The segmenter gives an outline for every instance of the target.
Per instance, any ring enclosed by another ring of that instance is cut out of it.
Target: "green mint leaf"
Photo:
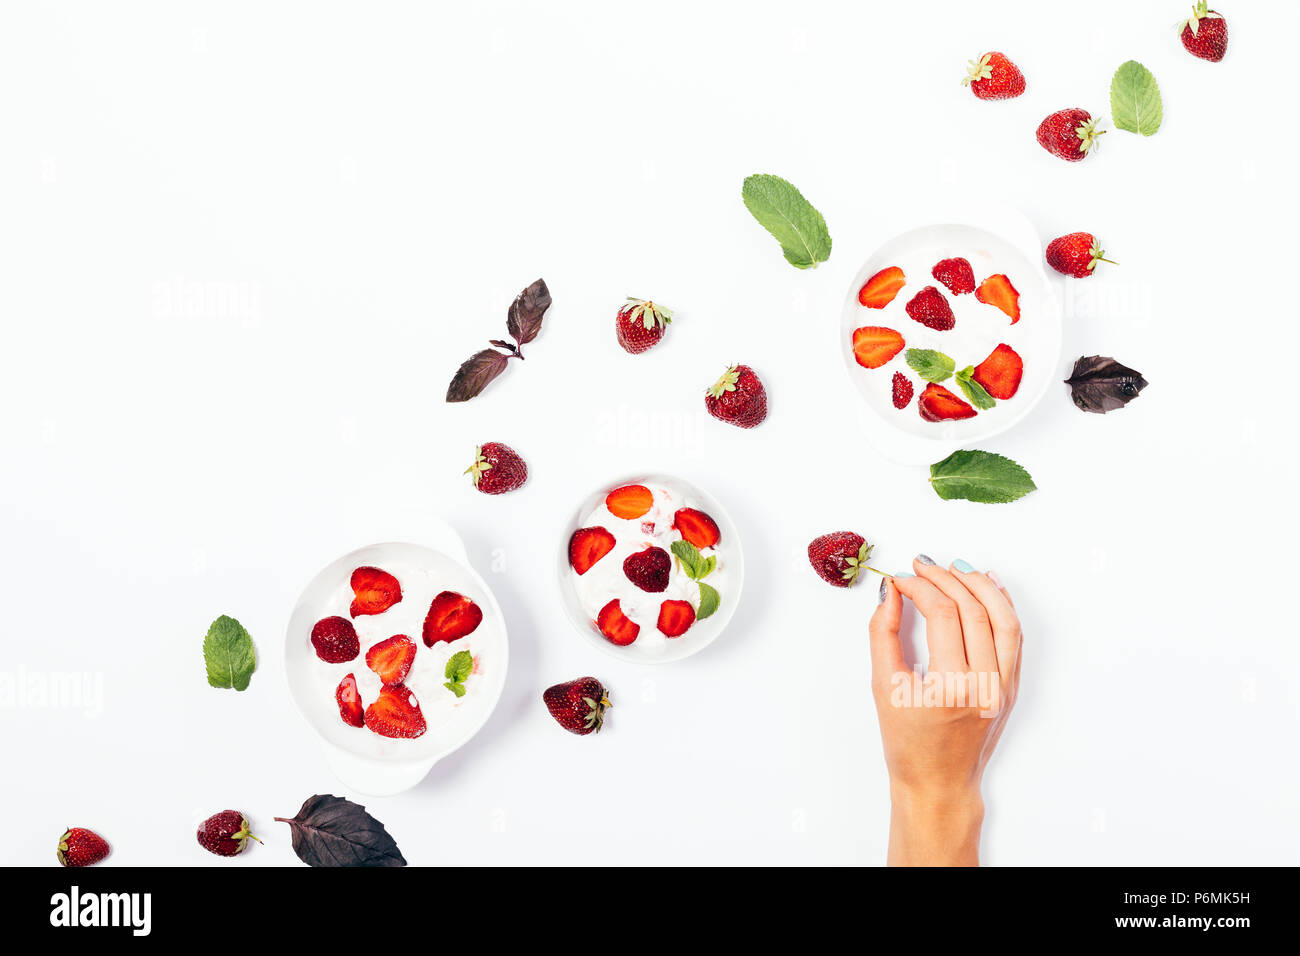
[[[780,243],[786,260],[797,268],[807,269],[827,260],[831,252],[832,242],[823,217],[790,182],[773,175],[757,174],[746,177],[742,190],[742,198],[747,208],[758,222]]]
[[[688,541],[681,539],[671,543],[670,548],[673,554],[678,558],[689,577],[696,581],[702,576],[701,572],[704,562],[700,553],[696,547]]]
[[[445,677],[455,683],[461,683],[471,675],[473,670],[473,658],[470,652],[466,650],[461,650],[452,655],[447,662],[445,669]]]
[[[464,683],[447,681],[443,686],[454,693],[458,698],[465,696],[466,690],[463,684]]]
[[[905,353],[905,359],[907,363],[922,379],[936,384],[944,381],[952,375],[955,369],[955,361],[944,353],[933,350],[910,348]]]
[[[699,582],[700,600],[696,616],[697,620],[709,617],[720,607],[720,596],[718,591],[707,583]]]
[[[710,555],[705,559],[698,575],[698,579],[702,579],[708,576],[716,568],[717,562],[716,555]]]
[[[215,688],[232,688],[238,691],[246,690],[256,666],[256,653],[251,637],[245,628],[234,618],[222,615],[213,622],[206,635],[203,647],[208,683]]]
[[[1131,60],[1119,66],[1112,79],[1110,97],[1112,118],[1117,128],[1147,136],[1153,135],[1160,127],[1162,120],[1162,103],[1157,81],[1151,72],[1137,61]]]
[[[946,500],[963,499],[983,503],[1007,503],[1018,499],[1035,490],[1036,486],[1027,471],[1017,463],[1003,456],[979,450],[959,450],[940,462],[933,464],[930,469],[930,483],[939,497]]]
[[[974,368],[970,366],[956,373],[956,382],[972,405],[979,409],[986,410],[993,408],[996,404],[995,399],[977,382],[972,379]]]

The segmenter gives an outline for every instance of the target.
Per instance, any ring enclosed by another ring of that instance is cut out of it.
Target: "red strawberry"
[[[59,863],[65,867],[84,867],[96,864],[105,859],[110,853],[110,846],[103,838],[93,831],[85,828],[74,827],[66,830],[59,839],[56,853]]]
[[[720,531],[715,521],[707,513],[695,509],[683,508],[675,513],[672,527],[680,533],[683,539],[700,549],[715,547],[720,539]]]
[[[1084,232],[1076,232],[1052,240],[1048,245],[1046,251],[1046,262],[1059,273],[1078,278],[1090,277],[1098,262],[1116,263],[1104,257],[1104,252],[1092,234]]]
[[[607,692],[599,680],[593,677],[583,677],[548,687],[543,694],[543,699],[552,717],[565,729],[577,735],[586,735],[600,730],[607,710],[611,705]]]
[[[336,690],[336,701],[339,707],[340,716],[344,723],[354,727],[363,727],[363,709],[354,673],[348,673],[339,684]]]
[[[596,623],[598,628],[605,637],[612,643],[619,646],[629,645],[635,641],[639,633],[640,627],[623,613],[619,600],[615,599],[605,605],[599,612]]]
[[[355,629],[351,621],[340,616],[332,616],[319,621],[312,627],[311,642],[318,657],[328,663],[341,663],[353,660],[359,654],[360,644]]]
[[[942,386],[931,383],[926,386],[918,400],[918,408],[921,416],[924,420],[932,422],[970,418],[978,414],[972,406]]]
[[[482,493],[494,495],[509,492],[522,486],[527,478],[527,465],[511,447],[498,442],[488,442],[476,447],[474,463],[464,472],[471,475],[474,487]]]
[[[932,276],[948,288],[951,293],[955,295],[966,294],[975,291],[975,283],[973,270],[969,261],[964,258],[959,257],[940,260],[932,269]]]
[[[861,288],[858,296],[860,304],[869,308],[882,309],[890,303],[905,284],[905,274],[900,268],[891,266],[880,271],[867,280]]]
[[[935,286],[925,286],[905,305],[905,310],[912,319],[936,331],[944,331],[952,329],[955,324],[955,317],[943,294]]]
[[[1181,26],[1180,36],[1183,46],[1195,56],[1214,62],[1221,62],[1226,52],[1228,33],[1226,20],[1218,13],[1209,9],[1206,0],[1198,0],[1193,9],[1193,14]]]
[[[241,853],[245,848],[248,839],[263,842],[251,833],[249,823],[241,812],[234,810],[225,810],[211,816],[200,825],[197,832],[197,841],[202,847],[219,856],[231,857]]]
[[[995,274],[985,279],[975,291],[977,301],[997,307],[1010,317],[1012,326],[1020,320],[1019,294],[1005,274]]]
[[[980,385],[995,399],[1004,400],[1010,399],[1017,392],[1023,373],[1023,360],[1009,345],[999,344],[987,358],[974,369],[971,378]]]
[[[671,568],[671,559],[664,549],[657,547],[650,547],[644,550],[631,554],[623,562],[624,575],[641,590],[657,594],[667,589]]]
[[[852,346],[855,359],[859,365],[869,369],[879,368],[886,364],[903,349],[905,342],[903,336],[895,330],[887,327],[873,327],[869,326],[854,330],[852,337]]]
[[[872,549],[862,536],[848,530],[821,535],[808,545],[808,558],[813,568],[824,581],[838,587],[849,587],[857,581],[860,571],[866,568]]]
[[[353,618],[364,615],[373,615],[383,613],[395,604],[401,601],[402,595],[400,584],[392,574],[374,567],[363,567],[355,569],[352,573],[350,581],[354,596],[349,612]]]
[[[1059,158],[1073,162],[1081,161],[1097,143],[1097,137],[1106,132],[1095,128],[1096,122],[1087,111],[1080,108],[1071,108],[1058,111],[1045,118],[1037,129],[1037,141],[1048,151]]]
[[[478,605],[468,598],[456,592],[444,591],[434,597],[423,625],[423,641],[428,648],[439,642],[452,642],[473,632],[481,622],[483,615]]]
[[[625,519],[636,519],[646,514],[653,505],[653,495],[649,488],[642,485],[627,485],[613,490],[606,496],[606,507],[614,516]]]
[[[366,665],[379,676],[385,685],[393,685],[402,683],[410,672],[417,650],[415,643],[405,635],[396,635],[377,643],[368,650],[365,657]]]
[[[914,387],[911,381],[900,372],[895,372],[892,381],[892,401],[895,408],[902,409],[907,406],[914,394]]]
[[[969,73],[962,81],[963,85],[968,85],[977,98],[988,100],[997,100],[1017,97],[1025,91],[1026,83],[1022,73],[1004,54],[997,51],[984,54],[978,61],[970,61]]]
[[[669,600],[662,602],[657,620],[657,629],[668,638],[676,638],[685,633],[694,624],[696,616],[694,607],[690,602],[682,600]]]
[[[618,312],[616,318],[616,333],[619,344],[629,353],[636,354],[643,352],[659,342],[672,318],[672,311],[649,301],[629,297],[626,304]]]
[[[752,428],[763,422],[767,414],[767,397],[763,384],[751,367],[744,365],[734,365],[707,391],[705,396],[706,408],[713,417],[742,428]]]
[[[578,575],[584,574],[596,563],[614,548],[616,541],[613,535],[604,528],[599,526],[574,530],[569,543],[569,562]]]
[[[407,739],[420,737],[426,731],[427,725],[415,696],[402,684],[382,688],[378,698],[365,710],[364,725],[380,736]]]

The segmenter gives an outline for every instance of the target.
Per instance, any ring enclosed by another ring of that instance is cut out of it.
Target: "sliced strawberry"
[[[886,364],[904,348],[905,342],[902,334],[892,328],[868,326],[856,329],[852,335],[852,347],[857,364],[869,369],[876,369]]]
[[[385,685],[393,685],[402,683],[410,672],[417,650],[415,643],[406,635],[395,635],[372,646],[367,652],[365,658],[366,665],[379,676]]]
[[[882,309],[893,300],[904,285],[906,280],[904,272],[899,267],[888,267],[874,274],[859,290],[859,302],[864,306],[875,309]]]
[[[379,696],[364,712],[364,724],[375,733],[389,738],[417,738],[425,733],[427,725],[414,694],[402,684],[381,689]]]
[[[696,616],[694,608],[690,602],[681,600],[665,600],[661,605],[657,621],[657,627],[666,637],[673,638],[678,637],[685,633],[693,624]]]
[[[351,661],[359,654],[360,646],[359,640],[352,622],[340,616],[332,616],[316,622],[311,633],[311,642],[318,657],[328,663],[340,663]]]
[[[955,317],[948,302],[941,292],[934,286],[925,286],[906,304],[905,309],[910,318],[936,331],[950,331],[955,325]]]
[[[616,541],[613,535],[605,528],[597,526],[575,530],[569,544],[569,562],[577,574],[582,575],[614,548]]]
[[[619,646],[629,645],[635,641],[639,633],[640,627],[623,613],[619,600],[615,599],[605,605],[599,612],[596,623],[602,634],[612,643]]]
[[[720,531],[715,521],[707,513],[694,509],[684,508],[679,510],[674,514],[673,528],[680,532],[683,539],[689,542],[699,549],[715,547],[720,539]]]
[[[985,279],[975,291],[977,301],[997,307],[1011,318],[1011,325],[1020,320],[1019,294],[1005,274],[995,274]]]
[[[987,358],[974,369],[971,378],[983,387],[993,398],[1001,400],[1011,399],[1017,391],[1023,375],[1023,360],[1009,345],[999,344]]]
[[[927,421],[934,422],[974,417],[977,411],[969,404],[941,385],[931,383],[927,385],[918,399],[918,407],[921,417]]]
[[[362,727],[364,722],[363,709],[359,692],[354,674],[348,673],[339,684],[336,690],[336,700],[338,704],[341,718],[345,724],[355,727]]]
[[[456,592],[445,591],[438,594],[433,600],[423,625],[423,640],[426,646],[430,647],[439,642],[452,642],[473,632],[481,622],[483,614],[478,605],[468,598]]]
[[[653,493],[644,485],[628,485],[616,489],[607,494],[606,507],[616,517],[627,519],[638,519],[648,512],[653,505]]]
[[[387,572],[375,567],[363,567],[355,569],[351,576],[351,585],[354,595],[350,610],[351,616],[372,615],[383,613],[402,599],[401,587],[396,577]]]

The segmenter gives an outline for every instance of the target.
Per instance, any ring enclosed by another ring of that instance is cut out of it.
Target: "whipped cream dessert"
[[[391,562],[380,568],[365,565],[345,574],[318,609],[319,614],[301,639],[308,643],[314,692],[337,703],[339,723],[356,735],[359,748],[379,756],[400,754],[404,746],[473,708],[495,660],[504,660],[490,628],[481,627],[483,613],[471,596],[450,590],[447,577],[409,563]],[[450,677],[447,664],[455,658]]]
[[[612,489],[583,519],[570,538],[568,578],[582,611],[601,638],[635,656],[652,656],[663,651],[669,642],[684,641],[708,625],[708,618],[736,595],[730,590],[728,548],[737,544],[723,539],[717,523],[700,502],[679,486],[665,483],[636,483]]]

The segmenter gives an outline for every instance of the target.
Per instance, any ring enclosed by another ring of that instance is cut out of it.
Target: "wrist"
[[[891,782],[891,823],[888,861],[890,865],[967,866],[978,865],[979,838],[984,812],[983,800],[977,783],[948,789],[929,789],[897,785]]]

